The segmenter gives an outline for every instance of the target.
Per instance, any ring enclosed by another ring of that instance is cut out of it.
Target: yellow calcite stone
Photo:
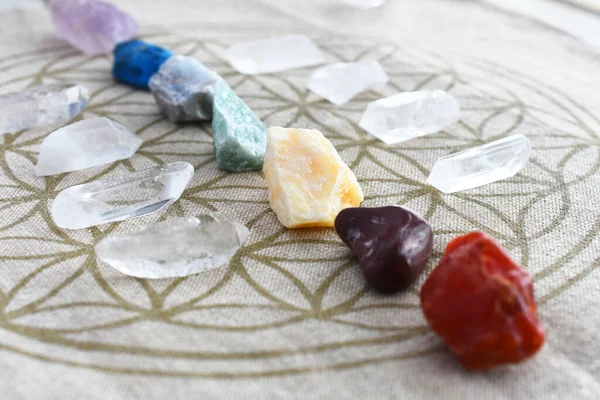
[[[263,169],[269,192],[269,201],[279,220],[283,225],[289,228],[316,227],[333,227],[337,214],[344,208],[360,206],[364,196],[354,174],[341,158],[331,143],[317,130],[271,127],[267,133],[267,144]]]

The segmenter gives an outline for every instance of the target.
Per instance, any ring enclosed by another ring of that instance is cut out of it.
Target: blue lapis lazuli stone
[[[122,82],[135,87],[148,89],[150,79],[173,54],[171,51],[149,43],[139,40],[133,40],[118,44],[114,51],[114,58],[113,75],[115,79]]]

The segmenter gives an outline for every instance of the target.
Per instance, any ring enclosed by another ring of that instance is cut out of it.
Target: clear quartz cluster
[[[0,134],[11,133],[21,130],[70,120],[81,112],[86,106],[89,100],[89,91],[86,87],[76,84],[50,84],[31,87],[18,92],[10,93],[0,96]]]
[[[98,258],[126,275],[150,279],[181,277],[206,271],[227,264],[247,239],[250,233],[246,227],[231,220],[219,213],[190,217],[173,218],[150,226],[138,232],[126,235],[109,237],[104,239],[96,245],[95,250]]]
[[[92,118],[77,122],[57,130],[49,135],[42,143],[35,171],[37,176],[45,176],[58,174],[71,171],[79,170],[113,162],[131,157],[143,143],[142,139],[119,124],[106,118]]]
[[[57,226],[68,229],[81,229],[106,223],[126,220],[156,212],[169,206],[179,198],[187,186],[194,172],[193,166],[185,162],[176,162],[126,174],[71,187],[61,191],[52,203],[51,214]]]
[[[378,100],[370,104],[359,123],[361,127],[387,144],[394,144],[430,134],[438,132],[457,121],[460,117],[460,106],[453,96],[441,90],[429,91],[405,92]]]

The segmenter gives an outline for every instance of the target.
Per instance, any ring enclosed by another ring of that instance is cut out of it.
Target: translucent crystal
[[[365,9],[369,9],[379,7],[385,4],[386,0],[342,0],[345,2],[356,8]]]
[[[100,259],[124,274],[141,278],[155,279],[187,276],[226,265],[250,235],[246,227],[230,220],[222,214],[216,213],[194,217],[184,217],[172,219],[152,225],[138,232],[129,235],[108,237],[97,244],[94,250]]]
[[[46,125],[69,120],[81,112],[87,104],[89,99],[89,92],[87,88],[81,85],[73,84],[47,84],[49,85],[36,86],[17,92],[10,93],[0,96],[0,134],[9,133],[33,127]]]
[[[276,38],[234,44],[226,51],[226,57],[235,69],[244,74],[256,74],[276,72],[315,65],[321,64],[325,62],[325,58],[323,53],[311,39],[303,35],[288,35]]]
[[[432,169],[427,182],[444,193],[452,193],[473,188],[512,177],[520,171],[526,164],[530,156],[532,147],[528,138],[521,134],[517,134],[480,146],[439,158]]]
[[[176,162],[97,181],[68,188],[60,192],[52,204],[51,213],[55,223],[61,228],[72,229],[81,229],[106,223],[120,221],[142,216],[158,211],[167,207],[179,198],[189,182],[194,172],[193,166],[185,162]]]
[[[170,58],[150,80],[150,88],[159,107],[171,122],[187,122],[202,120],[212,119],[212,107],[213,97],[216,85],[221,79],[216,73],[210,70],[193,57],[181,56],[175,56]]]
[[[341,105],[347,102],[360,93],[383,85],[388,82],[389,78],[377,60],[363,60],[358,62],[332,64],[319,69],[312,74],[308,87],[310,90],[337,105]]]
[[[460,106],[453,96],[441,90],[429,91],[405,92],[375,101],[369,105],[359,124],[364,129],[387,144],[394,144],[437,132],[454,123],[460,118]]]
[[[113,5],[104,1],[92,0],[50,0],[50,10],[57,37],[65,40],[88,55],[97,55],[111,52],[117,43],[127,40],[134,36],[137,31],[137,24],[130,16]]]
[[[35,171],[38,176],[45,176],[83,169],[112,162],[130,157],[135,153],[142,143],[142,139],[119,124],[106,118],[93,118],[80,121],[57,130],[49,135],[42,143]]]

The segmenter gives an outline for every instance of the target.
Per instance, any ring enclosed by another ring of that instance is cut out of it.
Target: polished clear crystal
[[[111,222],[121,221],[150,214],[158,211],[167,207],[178,199],[188,184],[194,172],[193,166],[186,162],[176,162],[97,181],[68,188],[60,192],[52,204],[51,213],[57,226],[68,229],[80,229]]]
[[[93,118],[80,121],[59,129],[48,136],[42,143],[35,171],[37,176],[45,176],[58,174],[71,171],[79,170],[128,158],[135,153],[142,143],[142,139],[119,124],[106,118]]]
[[[89,101],[89,92],[87,88],[81,85],[73,84],[47,84],[49,85],[36,86],[17,92],[10,93],[0,96],[0,134],[11,133],[24,129],[52,124],[58,122],[70,120],[83,110]]]
[[[315,43],[309,37],[302,35],[289,35],[270,39],[247,42],[243,42],[235,44],[228,49],[225,54],[227,59],[235,69],[244,74],[256,74],[276,72],[321,64],[325,62],[325,56]]]
[[[512,177],[520,171],[527,163],[531,153],[532,147],[528,138],[520,133],[480,146],[439,158],[432,169],[427,182],[444,193],[452,193],[477,187]]]
[[[342,105],[350,100],[359,93],[375,88],[379,87],[387,83],[389,79],[379,62],[375,60],[363,60],[358,62],[346,63],[338,63],[329,65],[316,70],[312,75],[308,87],[313,92],[321,96],[331,102],[337,105]]]
[[[387,144],[394,144],[430,134],[438,132],[457,121],[460,117],[460,106],[453,96],[441,90],[429,91],[405,92],[375,101],[369,105],[359,124],[364,129]]]
[[[246,241],[249,235],[248,228],[231,220],[219,213],[214,213],[191,217],[175,218],[152,225],[138,232],[122,236],[107,237],[96,245],[95,252],[100,259],[124,274],[141,278],[155,279],[187,276],[219,267],[227,264],[238,250]]]

